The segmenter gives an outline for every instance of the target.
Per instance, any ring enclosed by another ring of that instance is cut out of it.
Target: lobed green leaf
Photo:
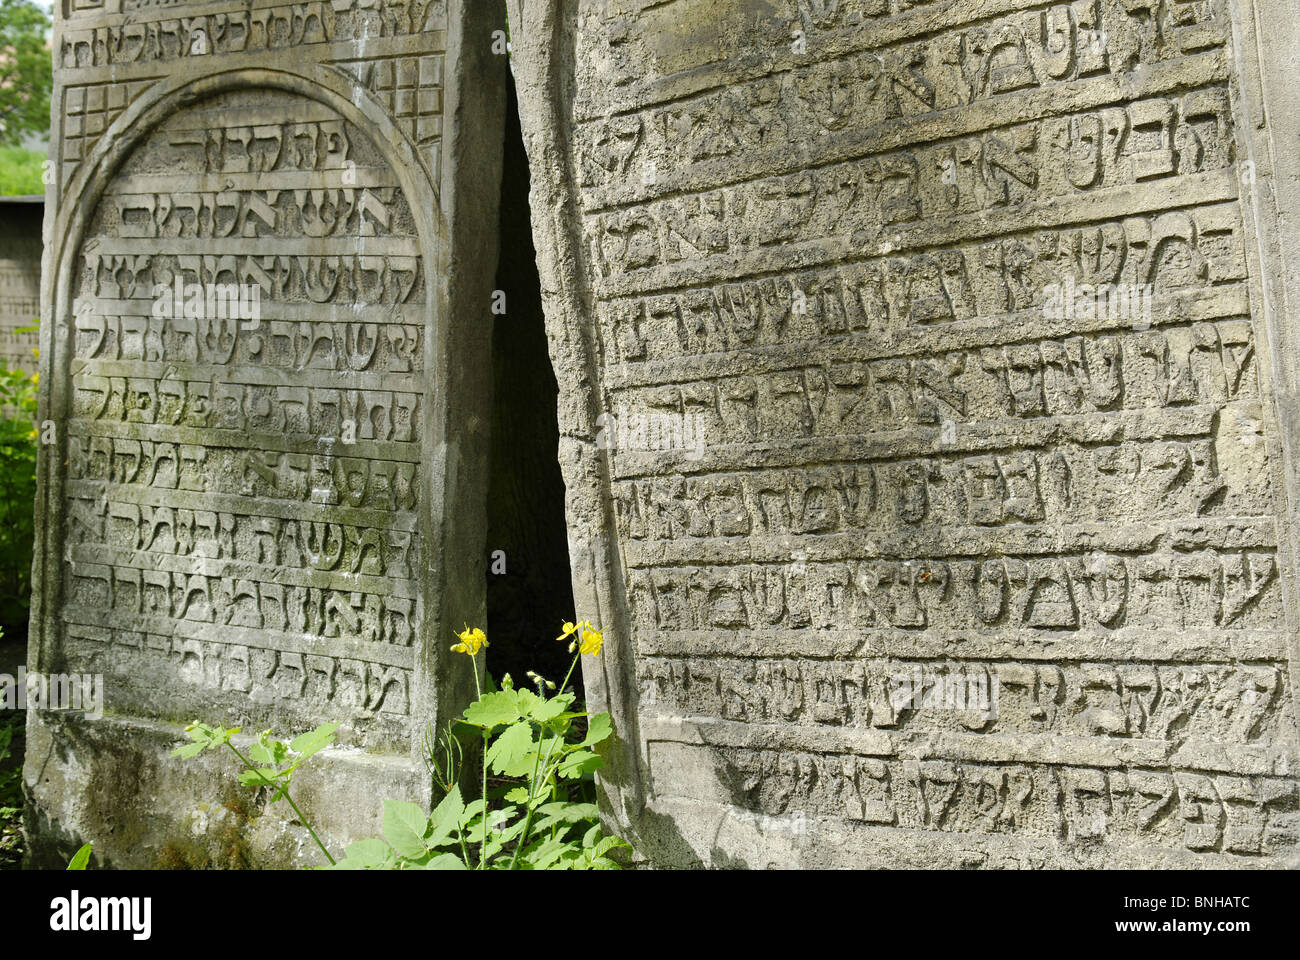
[[[428,828],[428,823],[421,807],[413,803],[402,801],[384,800],[383,832],[384,837],[400,857],[413,858],[419,856],[429,850],[423,838]]]
[[[290,742],[289,749],[303,758],[313,755],[331,744],[337,731],[342,724],[335,722],[329,722],[321,725],[309,732],[301,735]]]
[[[503,724],[513,723],[521,718],[517,697],[520,691],[503,690],[485,695],[466,709],[463,716],[464,722],[479,728],[490,729]]]

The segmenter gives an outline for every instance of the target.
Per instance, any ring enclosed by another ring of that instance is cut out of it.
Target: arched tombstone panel
[[[587,664],[586,684],[613,714],[620,745],[601,779],[609,822],[657,865],[898,867],[1277,866],[1296,863],[1297,758],[1292,454],[1276,412],[1294,409],[1294,363],[1272,277],[1293,273],[1266,243],[1272,150],[1252,143],[1294,113],[1269,114],[1257,98],[1259,62],[1296,63],[1247,2],[971,2],[951,0],[511,0],[516,75],[533,172],[535,230],[557,369],[578,612],[608,627],[605,657]]]
[[[471,677],[447,652],[450,623],[481,618],[482,480],[487,399],[465,373],[488,363],[485,319],[495,256],[495,180],[499,176],[504,58],[491,56],[495,12],[439,2],[396,6],[341,3],[230,11],[196,5],[190,16],[64,10],[55,41],[63,126],[55,142],[46,268],[53,321],[44,332],[42,413],[51,430],[41,461],[41,524],[29,670],[102,685],[98,702],[31,711],[28,762],[33,861],[57,860],[75,840],[93,840],[102,863],[127,866],[279,865],[320,858],[280,816],[254,817],[234,798],[232,764],[219,756],[186,764],[165,757],[192,718],[286,735],[338,720],[341,750],[325,753],[299,789],[314,800],[312,817],[336,853],[348,839],[378,833],[382,798],[428,800],[431,781],[419,755],[425,730],[462,707]],[[470,131],[444,125],[448,106],[475,114]]]
[[[62,648],[69,670],[104,675],[120,711],[176,717],[227,707],[261,726],[298,728],[320,716],[349,717],[363,743],[393,748],[403,741],[412,710],[416,639],[425,633],[419,575],[424,566],[424,427],[437,396],[424,379],[430,296],[413,216],[394,174],[369,138],[326,106],[295,94],[254,89],[219,95],[179,110],[142,140],[101,195],[75,264],[65,500]]]

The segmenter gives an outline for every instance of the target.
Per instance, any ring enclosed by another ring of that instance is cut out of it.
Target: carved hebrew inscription
[[[379,741],[399,735],[410,704],[416,639],[421,629],[419,518],[422,498],[426,282],[408,199],[371,139],[324,105],[289,93],[228,93],[184,109],[163,123],[134,151],[101,199],[78,259],[65,515],[64,638],[71,657],[110,674],[121,705],[164,716],[191,702],[237,704],[275,717],[351,719]],[[176,676],[180,686],[152,682],[159,675]]]
[[[115,119],[155,81],[173,76],[210,70],[216,64],[283,67],[287,56],[293,65],[320,62],[333,64],[385,107],[420,151],[436,182],[441,161],[443,72],[447,27],[446,0],[336,0],[295,3],[255,0],[245,3],[159,3],[141,0],[65,0],[54,51],[54,68],[66,78],[55,97],[61,97],[60,176],[69,179]]]
[[[570,6],[579,49],[571,162],[597,315],[601,375],[621,436],[608,436],[622,580],[633,633],[642,754],[654,799],[679,798],[868,827],[1049,842],[1059,864],[1100,843],[1200,858],[1284,862],[1300,842],[1295,703],[1278,523],[1280,495],[1247,266],[1227,6],[1217,0],[958,3],[916,0],[785,0],[768,4],[583,0]],[[681,424],[678,444],[626,428],[640,416]]]

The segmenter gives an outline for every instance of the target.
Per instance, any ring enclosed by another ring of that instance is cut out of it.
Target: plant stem
[[[559,689],[560,693],[563,693],[566,687],[576,665],[581,656],[581,652],[575,654],[575,656],[565,677],[564,680]]]
[[[319,847],[331,865],[336,865],[336,862],[312,827],[309,821],[296,804],[288,792],[287,784],[280,792]],[[244,765],[248,769],[254,772],[267,786],[275,788],[275,784],[264,775],[261,770],[257,768],[243,756],[233,744],[227,740],[226,744]]]
[[[482,733],[482,743],[481,766],[482,773],[481,794],[482,801],[481,822],[480,862],[479,869],[485,870],[485,853],[487,826],[487,802],[486,785],[487,781],[486,772],[487,765],[486,756],[488,745],[488,733],[485,729]]]
[[[535,755],[533,778],[529,785],[528,808],[522,833],[517,843],[508,869],[514,869],[520,853],[527,843],[534,814],[533,802],[536,785],[537,755]],[[550,757],[556,742],[563,738],[558,734],[549,744],[546,759],[542,764],[544,769],[549,765]]]
[[[520,853],[527,843],[534,814],[533,801],[537,792],[537,771],[540,754],[535,754],[533,772],[530,778],[528,804],[523,830],[514,850],[508,869],[514,870]],[[581,655],[580,650],[574,657],[559,689],[560,694],[564,692]],[[558,735],[550,742],[545,760],[541,764],[544,771],[548,768],[551,756],[556,742],[563,739],[563,735]],[[552,774],[547,770],[545,782],[550,783]]]
[[[462,854],[462,860],[465,864],[467,869],[470,869],[470,863],[471,859],[465,843],[463,832],[458,827],[457,832],[457,838]]]
[[[529,779],[526,817],[523,831],[513,853],[508,869],[513,870],[517,862],[518,856],[525,843],[532,819],[532,802],[536,786],[536,779],[540,756],[540,740],[538,750],[534,754],[534,766]],[[539,732],[545,734],[544,726]]]
[[[480,851],[479,870],[485,870],[485,855],[487,824],[487,797],[486,756],[488,745],[488,732],[485,728],[481,733],[482,739],[482,750],[480,759],[482,775],[481,780],[481,798],[482,802]],[[479,676],[477,659],[472,659],[477,699],[482,700],[482,689]]]

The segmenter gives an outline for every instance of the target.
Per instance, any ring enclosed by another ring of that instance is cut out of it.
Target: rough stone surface
[[[1295,507],[1297,434],[1295,325],[1298,125],[1294,10],[1277,0],[510,0],[514,66],[532,172],[534,226],[556,373],[578,613],[608,627],[607,656],[588,666],[587,691],[614,713],[620,744],[602,781],[606,817],[654,865],[1045,868],[1060,866],[1296,866],[1300,828],[1297,787]]]
[[[105,717],[30,710],[26,768],[31,862],[51,866],[91,839],[99,863],[114,866],[265,866],[320,862],[300,827],[232,792],[233,757],[188,764],[166,758],[193,717],[289,734],[339,719],[340,743],[302,783],[301,798],[332,847],[378,832],[381,798],[428,799],[430,779],[417,754],[424,727],[460,710],[472,685],[466,664],[450,661],[451,625],[483,619],[482,563],[492,288],[506,60],[490,50],[504,11],[481,0],[212,4],[73,0],[56,5],[53,183],[47,199],[41,416],[55,425],[56,442],[42,449],[30,671],[104,675]],[[257,303],[260,316],[223,311],[222,285]]]
[[[35,370],[37,337],[31,330],[40,316],[39,301],[41,257],[41,223],[43,208],[40,197],[0,197],[0,359],[11,369]],[[18,333],[25,327],[29,332]]]

